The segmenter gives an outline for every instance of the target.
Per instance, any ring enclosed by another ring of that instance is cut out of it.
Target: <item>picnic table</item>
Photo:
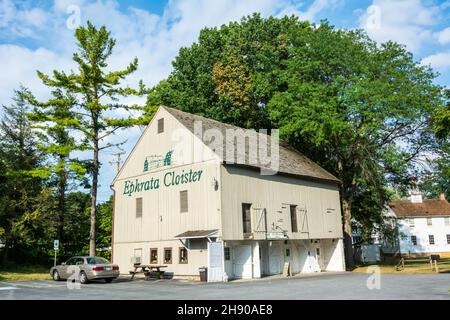
[[[130,271],[131,276],[132,274],[131,280],[134,278],[135,274],[139,273],[143,273],[145,275],[146,279],[149,278],[151,273],[156,273],[158,279],[161,279],[164,274],[164,270],[160,270],[163,268],[167,268],[167,266],[163,265],[150,265],[136,264],[133,271]]]

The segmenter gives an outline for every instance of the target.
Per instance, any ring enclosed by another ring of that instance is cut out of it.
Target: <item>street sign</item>
[[[54,250],[58,250],[59,248],[59,240],[54,240]]]

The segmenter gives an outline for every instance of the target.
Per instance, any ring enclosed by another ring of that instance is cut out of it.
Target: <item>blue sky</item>
[[[48,97],[49,91],[37,79],[36,70],[50,72],[54,69],[67,70],[74,67],[71,56],[74,49],[73,30],[79,21],[82,25],[88,20],[98,25],[105,24],[117,40],[117,45],[110,62],[111,69],[122,68],[136,56],[140,61],[139,69],[128,81],[128,85],[136,85],[141,78],[147,86],[152,86],[171,72],[171,62],[181,47],[191,45],[196,39],[201,28],[215,26],[238,20],[245,15],[258,11],[264,16],[298,15],[302,19],[318,22],[325,18],[338,28],[364,28],[371,38],[379,42],[393,40],[403,44],[414,54],[415,59],[421,63],[430,65],[441,74],[435,82],[450,87],[450,0],[363,0],[359,1],[339,0],[313,0],[305,1],[283,0],[190,0],[183,1],[141,0],[118,1],[112,0],[88,0],[22,1],[0,0],[0,104],[9,104],[14,89],[22,84],[28,87],[41,99]],[[100,201],[106,200],[110,194],[109,185],[113,178],[112,153],[116,150],[109,150],[101,158],[103,163],[100,179]],[[135,128],[121,132],[109,141],[114,142],[128,139],[124,149],[128,154],[143,128]],[[135,98],[124,101],[128,103],[143,103],[142,99]]]

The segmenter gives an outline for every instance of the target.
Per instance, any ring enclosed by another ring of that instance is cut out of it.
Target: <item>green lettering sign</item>
[[[202,174],[202,170],[193,171],[191,168],[189,171],[182,170],[181,174],[174,171],[171,171],[164,174],[163,183],[164,181],[164,187],[168,187],[200,181]],[[151,178],[143,181],[139,181],[136,177],[135,181],[126,180],[124,183],[124,189],[123,194],[130,196],[135,192],[139,192],[160,189],[160,178],[151,177]]]

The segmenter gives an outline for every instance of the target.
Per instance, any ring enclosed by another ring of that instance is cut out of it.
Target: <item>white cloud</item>
[[[384,42],[391,40],[398,42],[407,46],[408,49],[414,52],[418,52],[426,42],[432,38],[432,26],[439,22],[441,18],[439,6],[425,5],[423,1],[419,0],[398,0],[394,1],[388,0],[375,0],[359,18],[359,26],[367,31],[368,35],[373,39],[379,42]]]
[[[446,44],[450,43],[450,27],[448,27],[437,33],[437,38],[439,43],[442,44]]]
[[[16,6],[16,4],[10,0],[1,0],[0,5],[0,33],[5,34],[9,34],[10,36],[21,37],[29,37],[34,38],[38,36],[41,29],[45,26],[48,21],[48,14],[43,10],[39,8],[29,8],[22,6]]]
[[[13,90],[18,88],[20,84],[29,88],[41,99],[48,96],[49,91],[40,81],[37,77],[36,73],[37,69],[46,73],[51,73],[53,69],[68,69],[72,65],[70,60],[60,56],[49,50],[42,48],[34,50],[15,45],[0,45],[0,58],[2,71],[0,74],[0,102],[7,105],[13,93]]]
[[[446,52],[442,52],[428,56],[423,59],[422,58],[421,64],[426,65],[430,65],[435,69],[436,69],[441,72],[448,70],[450,67],[450,51]]]

